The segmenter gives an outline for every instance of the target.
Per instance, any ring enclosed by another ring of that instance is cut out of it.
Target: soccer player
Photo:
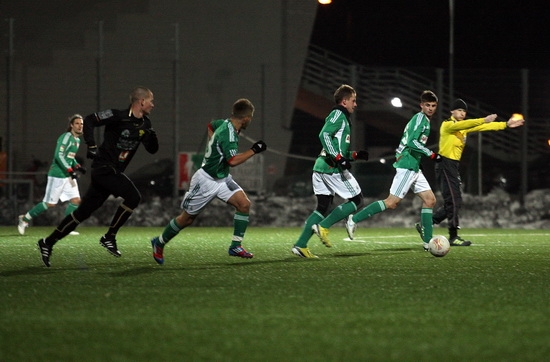
[[[307,246],[309,240],[314,233],[318,235],[322,243],[327,247],[333,246],[328,237],[330,226],[343,219],[360,208],[363,202],[360,186],[350,171],[352,161],[358,159],[368,160],[368,152],[364,150],[353,152],[349,150],[351,137],[351,130],[350,117],[357,106],[357,95],[353,87],[343,84],[334,93],[335,106],[326,118],[325,123],[319,134],[322,150],[313,167],[312,181],[314,193],[317,200],[316,208],[307,219],[301,234],[291,250],[293,254],[305,258],[317,258]],[[347,200],[327,215],[335,194]]]
[[[69,117],[68,130],[58,137],[53,159],[48,174],[46,192],[43,201],[35,205],[25,214],[18,217],[18,232],[23,235],[31,220],[47,210],[56,206],[61,199],[61,202],[69,201],[64,215],[68,215],[78,207],[80,203],[80,195],[77,180],[76,170],[85,175],[86,169],[79,164],[75,157],[78,151],[80,144],[80,137],[83,132],[83,117],[77,113]]]
[[[424,90],[420,97],[420,112],[416,113],[407,124],[396,152],[396,160],[393,165],[396,171],[390,190],[389,196],[384,200],[373,202],[354,215],[350,215],[346,223],[346,228],[351,239],[356,229],[357,223],[387,209],[395,209],[411,188],[416,195],[422,199],[421,224],[423,228],[423,243],[424,250],[428,250],[428,243],[432,237],[433,228],[432,221],[433,208],[436,202],[435,196],[429,184],[420,167],[421,157],[426,156],[437,162],[441,162],[441,157],[425,146],[430,132],[430,120],[437,108],[438,102],[437,96],[431,90]]]
[[[468,109],[466,102],[461,99],[456,99],[451,108],[451,116],[442,122],[440,129],[439,151],[442,161],[435,166],[436,180],[443,197],[443,205],[437,209],[433,216],[433,223],[438,224],[447,218],[448,222],[449,240],[451,246],[471,246],[471,241],[464,239],[458,235],[459,223],[459,213],[462,203],[461,180],[459,172],[459,164],[466,143],[467,135],[474,132],[493,131],[503,130],[507,128],[515,128],[523,125],[524,119],[511,118],[506,122],[493,122],[498,117],[495,113],[482,118],[465,120]],[[420,225],[416,224],[417,231],[422,235],[422,229]]]
[[[195,172],[191,179],[189,189],[184,196],[181,205],[182,213],[168,222],[161,235],[151,238],[154,260],[159,264],[164,264],[163,247],[181,231],[192,224],[196,218],[214,198],[220,199],[235,208],[234,221],[234,229],[231,243],[228,250],[230,256],[245,258],[252,258],[253,254],[244,249],[241,245],[249,222],[249,213],[251,203],[243,189],[234,181],[230,173],[230,168],[241,164],[258,153],[264,152],[267,148],[265,142],[260,140],[253,144],[251,148],[242,153],[238,153],[239,132],[247,128],[252,120],[254,112],[254,105],[247,99],[239,99],[233,104],[231,117],[224,119],[214,120],[208,124],[209,138],[201,168]]]
[[[130,95],[130,107],[122,110],[110,109],[88,115],[84,120],[84,139],[88,147],[87,157],[92,159],[91,184],[78,208],[63,219],[56,229],[47,237],[39,240],[38,244],[44,264],[49,267],[53,246],[72,231],[96,210],[101,207],[110,195],[124,199],[116,211],[106,234],[100,238],[99,243],[110,253],[116,257],[120,257],[122,253],[117,249],[116,234],[128,219],[141,200],[141,196],[137,188],[124,172],[142,142],[146,151],[152,154],[157,153],[159,145],[156,134],[152,127],[148,116],[154,107],[154,99],[152,91],[142,86],[135,88]],[[94,128],[104,126],[104,133],[103,142],[98,148],[94,136]]]

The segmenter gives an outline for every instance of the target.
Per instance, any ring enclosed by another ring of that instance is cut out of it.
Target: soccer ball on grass
[[[436,235],[431,238],[431,239],[428,244],[428,248],[430,253],[434,256],[438,257],[442,257],[444,256],[449,252],[450,248],[450,244],[448,240],[445,236],[440,235]]]

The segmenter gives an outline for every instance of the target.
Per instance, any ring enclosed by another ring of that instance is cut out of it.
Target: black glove
[[[76,165],[75,167],[75,171],[77,171],[84,175],[85,173],[86,175],[87,170],[86,168],[80,165]]]
[[[442,160],[442,159],[441,155],[437,154],[438,153],[433,152],[431,156],[429,157],[436,162],[441,162]]]
[[[150,128],[145,130],[145,135],[150,136],[155,136],[156,138],[156,131],[152,128]]]
[[[361,159],[367,161],[368,161],[369,155],[368,151],[364,150],[360,150],[356,152],[356,159]]]
[[[88,148],[86,157],[90,159],[95,159],[97,156],[98,150],[97,146],[89,146]]]
[[[78,176],[77,175],[75,171],[71,168],[70,168],[66,171],[68,171],[69,175],[72,179],[77,179]]]
[[[142,141],[143,145],[144,143],[145,148],[149,153],[154,154],[158,151],[159,147],[157,134],[153,128],[148,128],[150,129],[145,129],[143,134]]]
[[[264,141],[260,140],[253,144],[251,148],[255,154],[260,153],[266,150],[267,148],[267,146]]]
[[[336,161],[338,165],[341,170],[347,170],[351,169],[351,162],[347,159],[343,157],[342,157]]]

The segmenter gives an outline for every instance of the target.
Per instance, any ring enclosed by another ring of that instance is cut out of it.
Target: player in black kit
[[[49,236],[38,241],[38,246],[40,250],[43,263],[49,268],[53,245],[71,232],[82,222],[91,216],[94,211],[101,207],[110,195],[122,198],[123,202],[119,206],[114,215],[107,233],[101,237],[99,243],[117,258],[121,256],[116,243],[116,236],[119,229],[128,219],[141,200],[141,195],[132,181],[123,173],[142,142],[148,153],[155,154],[158,150],[158,139],[148,116],[154,107],[153,93],[146,87],[136,87],[130,95],[130,108],[123,110],[111,109],[89,115],[84,119],[84,139],[88,147],[87,157],[92,159],[91,184],[83,198],[79,208],[65,217],[57,227]],[[104,142],[98,147],[95,142],[93,129],[104,125]]]

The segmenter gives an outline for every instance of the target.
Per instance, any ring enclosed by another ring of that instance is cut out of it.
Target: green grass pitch
[[[244,260],[226,255],[232,228],[189,227],[165,247],[165,265],[158,266],[152,258],[149,238],[161,233],[161,228],[122,228],[117,242],[123,257],[115,259],[97,243],[105,228],[81,227],[79,236],[69,236],[55,246],[50,268],[43,268],[35,242],[52,231],[52,227],[29,227],[25,236],[19,236],[15,227],[0,227],[0,288],[1,316],[0,361],[390,361],[541,361],[550,357],[550,230],[466,229],[462,235],[475,243],[470,247],[453,247],[447,256],[438,259],[423,251],[415,229],[372,229],[360,224],[355,241],[347,240],[344,227],[333,227],[330,235],[334,248],[325,248],[314,235],[309,246],[319,259],[301,259],[291,254],[290,249],[300,232],[298,228],[249,228],[243,246],[256,255],[252,260]],[[446,229],[435,228],[435,232],[445,234]]]

